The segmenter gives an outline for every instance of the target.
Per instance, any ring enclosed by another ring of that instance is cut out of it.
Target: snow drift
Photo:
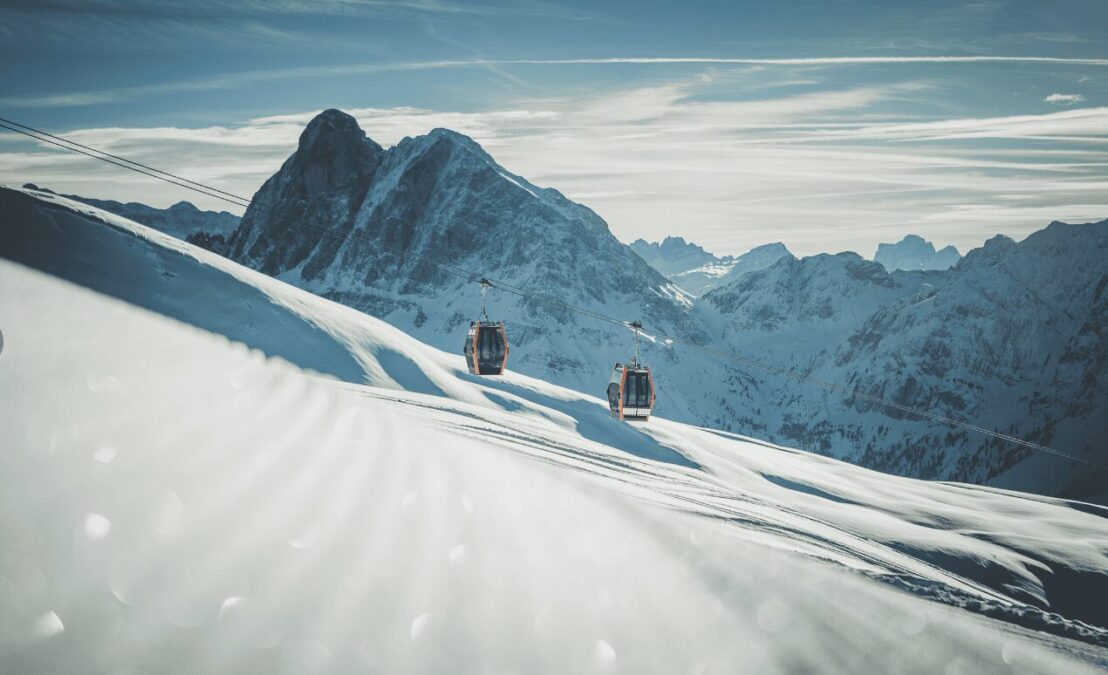
[[[0,198],[0,325],[0,427],[5,469],[0,476],[0,666],[3,672],[119,671],[384,672],[625,672],[629,673],[1093,671],[1108,664],[1108,611],[1098,600],[1108,593],[1108,511],[1092,505],[957,484],[930,483],[880,474],[834,460],[662,419],[634,427],[610,419],[601,400],[514,373],[497,379],[469,377],[461,357],[434,349],[381,322],[129,221],[55,195],[3,189]]]

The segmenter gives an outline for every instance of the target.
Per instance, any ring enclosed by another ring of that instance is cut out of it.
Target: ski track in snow
[[[0,403],[5,468],[0,483],[0,672],[35,672],[516,672],[732,673],[737,672],[1093,672],[1108,665],[1108,631],[1089,624],[1102,616],[1079,602],[1082,591],[1058,586],[1063,577],[1094,594],[1108,562],[1108,521],[1099,507],[992,489],[898,478],[758,441],[658,419],[636,426],[611,421],[601,400],[514,373],[498,379],[469,376],[461,357],[430,348],[376,319],[304,292],[149,229],[60,197],[0,189],[6,220],[0,226]]]

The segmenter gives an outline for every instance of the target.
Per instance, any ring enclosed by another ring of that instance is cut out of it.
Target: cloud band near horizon
[[[20,95],[0,97],[0,105],[18,108],[76,107],[132,100],[146,95],[234,88],[249,83],[319,77],[472,67],[512,66],[633,65],[728,65],[801,67],[809,66],[910,65],[917,64],[946,65],[985,63],[1017,64],[1026,63],[1103,67],[1108,66],[1108,58],[1084,58],[1004,55],[988,56],[935,55],[931,56],[859,56],[758,58],[704,57],[620,57],[552,59],[474,59],[423,61],[392,63],[369,63],[231,72],[200,78],[157,84],[42,95]]]

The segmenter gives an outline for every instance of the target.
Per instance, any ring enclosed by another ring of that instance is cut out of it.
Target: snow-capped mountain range
[[[689,312],[691,300],[613,236],[600,216],[551,189],[542,189],[503,169],[470,138],[441,128],[385,150],[366,137],[351,116],[329,110],[313,120],[304,131],[297,151],[255,196],[225,252],[231,259],[389,321],[439,348],[460,350],[469,321],[480,316],[479,278],[486,275],[519,288],[631,321],[644,318],[658,329],[692,339],[706,339]],[[558,305],[493,290],[488,299],[491,319],[509,321],[512,368],[586,391],[597,388],[615,362],[629,358],[633,335],[621,326],[597,322]],[[473,275],[446,270],[427,261],[441,261]]]
[[[37,190],[0,189],[0,320],[7,339],[0,360],[0,430],[5,465],[0,477],[0,672],[618,673],[965,672],[1094,673],[1108,665],[1108,511],[1095,505],[976,486],[907,479],[743,437],[658,418],[633,426],[609,418],[604,400],[511,371],[496,379],[470,376],[457,350],[439,351],[378,320],[101,209]],[[1052,226],[1024,254],[998,240],[973,265],[1022,264],[1084,232]],[[830,255],[815,262],[837,274],[865,275],[873,263]],[[820,302],[791,308],[824,327],[847,315]]]
[[[183,240],[194,240],[206,247],[220,246],[239,225],[240,217],[225,211],[205,211],[184,200],[164,209],[158,208],[135,202],[122,203],[114,200],[105,200],[73,195],[62,195],[68,198],[85,203],[153,228]],[[51,193],[51,190],[27,183],[26,188]]]
[[[879,244],[873,260],[880,263],[890,272],[898,270],[944,270],[954,266],[962,257],[954,246],[949,245],[937,251],[933,244],[916,235],[907,235],[900,242],[893,244],[885,243]]]
[[[670,236],[659,242],[648,242],[642,239],[637,239],[629,245],[632,250],[662,274],[667,276],[688,271],[708,265],[729,265],[734,259],[730,256],[720,257],[710,253],[700,246],[690,242],[679,236]]]
[[[694,297],[698,297],[716,288],[727,284],[747,273],[768,267],[778,260],[791,254],[782,243],[772,243],[759,246],[740,256],[717,256],[706,251],[701,247],[678,237],[667,237],[660,244],[639,239],[630,244],[631,249],[676,285]]]
[[[997,239],[946,271],[889,271],[852,253],[795,258],[780,243],[764,246],[732,260],[716,279],[725,283],[696,299],[614,238],[599,215],[502,168],[473,140],[442,128],[385,149],[366,137],[352,117],[328,110],[308,124],[296,151],[258,193],[222,253],[252,268],[376,316],[446,351],[460,351],[466,325],[480,313],[477,279],[482,276],[616,318],[643,321],[647,328],[887,399],[997,430],[1100,461],[1108,461],[1105,368],[1104,282],[1108,224],[1055,225],[1019,243]],[[659,382],[657,414],[801,447],[902,475],[934,479],[974,481],[1099,500],[1108,499],[1107,472],[858,401],[818,387],[679,346],[647,341],[643,354]],[[584,392],[602,392],[612,364],[630,356],[631,334],[623,328],[569,311],[563,305],[493,289],[489,297],[490,318],[506,320],[512,349],[508,368]],[[711,254],[675,238],[656,247],[692,258]],[[1003,264],[989,265],[998,246],[1006,251]],[[449,271],[427,261],[445,261]]]

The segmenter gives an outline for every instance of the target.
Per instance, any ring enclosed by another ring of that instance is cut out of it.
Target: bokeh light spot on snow
[[[462,494],[460,498],[463,510],[467,513],[473,513],[474,509],[474,503],[472,498],[467,494]]]
[[[222,625],[233,621],[235,616],[244,605],[246,601],[243,597],[233,596],[225,599],[222,603],[218,615],[218,619]]]
[[[94,451],[93,456],[96,461],[103,463],[109,463],[113,461],[119,452],[115,446],[108,444],[103,444]]]
[[[41,639],[46,639],[54,636],[64,631],[64,625],[59,616],[55,612],[51,611],[39,617],[34,624],[33,631],[36,636]]]
[[[122,551],[111,558],[108,569],[108,582],[109,588],[118,600],[126,604],[136,604],[138,599],[138,590],[148,567],[147,561],[135,555]]]
[[[450,550],[449,557],[451,564],[458,565],[465,563],[469,557],[469,551],[467,545],[457,545]]]
[[[267,615],[258,602],[241,596],[232,596],[225,599],[221,605],[218,615],[218,622],[223,640],[232,645],[248,645],[257,649],[272,649],[281,643],[281,631],[279,626],[271,615]]]
[[[418,616],[411,622],[410,631],[410,637],[413,644],[417,644],[421,638],[426,632],[431,619],[431,614],[427,613]]]
[[[110,520],[101,514],[91,513],[86,516],[84,523],[84,531],[89,538],[96,539],[101,539],[110,532],[112,525]]]
[[[610,669],[615,665],[617,658],[614,648],[606,641],[602,639],[598,639],[595,648],[595,658],[597,665],[600,669]]]

